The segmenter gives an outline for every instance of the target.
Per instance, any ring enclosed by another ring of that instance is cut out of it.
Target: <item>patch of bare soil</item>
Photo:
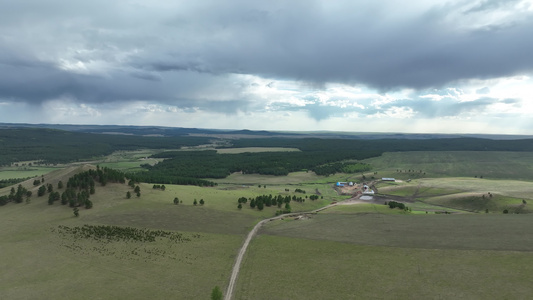
[[[365,204],[383,204],[390,199],[388,199],[384,197],[377,196],[373,195],[375,196],[366,196],[367,197],[371,197],[371,199],[365,198],[361,198],[365,196],[359,196],[352,198],[339,202],[340,205],[344,205]]]

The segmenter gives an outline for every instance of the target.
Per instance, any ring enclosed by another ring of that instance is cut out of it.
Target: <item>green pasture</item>
[[[126,192],[133,190],[125,184],[108,183],[105,187],[96,186],[96,194],[90,196],[95,206],[88,210],[80,207],[80,216],[75,219],[71,208],[59,204],[47,205],[47,196],[37,197],[35,188],[30,179],[22,184],[33,191],[30,204],[9,203],[0,209],[0,222],[6,230],[0,233],[0,245],[5,255],[13,259],[0,262],[0,268],[7,271],[1,275],[0,298],[13,299],[39,298],[43,294],[51,299],[136,298],[170,298],[197,299],[206,298],[215,285],[225,288],[235,256],[246,234],[257,221],[274,215],[277,207],[266,208],[262,211],[253,210],[246,205],[241,210],[237,210],[237,198],[242,197],[253,197],[264,194],[284,194],[303,196],[319,192],[326,195],[323,199],[303,203],[291,202],[292,211],[305,211],[315,209],[329,204],[335,194],[329,185],[320,184],[298,185],[294,184],[250,186],[227,184],[211,187],[166,185],[165,190],[153,189],[153,184],[140,183],[141,197],[126,198]],[[90,240],[75,240],[59,236],[55,230],[60,225],[73,227],[86,224],[126,226],[180,232],[189,237],[201,235],[190,242],[177,245],[162,241],[151,244],[132,242],[103,243]],[[75,173],[93,167],[86,165],[56,170],[45,175],[45,184],[49,183],[56,187],[59,180],[65,181]],[[193,205],[194,199],[204,199],[205,205]],[[293,193],[296,187],[306,190],[307,194]],[[178,197],[183,203],[173,204],[174,197]],[[3,188],[0,194],[9,194],[9,188]]]
[[[418,184],[418,182],[404,183],[406,182],[393,185],[389,183],[382,182],[377,184],[380,194],[390,195],[395,196],[415,198],[436,196],[453,194],[462,192],[463,191],[458,189],[444,188],[438,188],[430,186],[423,186]]]
[[[507,152],[485,151],[416,151],[411,152],[404,152],[384,153],[382,156],[363,160],[363,162],[370,164],[374,170],[379,171],[381,177],[393,177],[402,179],[413,178],[442,177],[480,177],[494,179],[504,179],[533,180],[533,153],[527,152]]]
[[[318,176],[313,172],[293,172],[286,176],[261,175],[259,174],[250,174],[234,173],[225,178],[221,179],[211,179],[219,184],[230,183],[230,184],[253,185],[259,185],[257,184],[266,185],[299,185],[303,183],[313,183],[336,182],[333,180],[324,180],[322,176]]]
[[[0,180],[24,178],[40,176],[42,175],[58,169],[59,168],[53,167],[37,167],[33,166],[31,167],[4,167],[0,168]]]
[[[531,222],[531,215],[475,214],[424,214],[420,215],[380,213],[379,209],[374,213],[320,213],[308,219],[299,220],[287,219],[282,221],[270,222],[264,226],[261,232],[265,234],[317,240],[326,240],[363,245],[416,248],[443,249],[519,251],[533,251],[533,234],[526,230]]]
[[[320,214],[347,214],[370,213],[393,214],[410,214],[410,212],[399,209],[390,209],[388,205],[372,204],[368,203],[368,204],[365,203],[363,204],[339,205],[332,207],[320,212]]]
[[[144,170],[139,166],[143,164],[148,164],[153,165],[162,160],[149,157],[152,155],[160,152],[164,150],[150,149],[139,149],[141,150],[125,151],[117,151],[106,157],[102,160],[98,160],[96,163],[102,167],[106,167],[119,170],[126,172],[135,172]]]
[[[533,279],[533,256],[531,252],[477,250],[466,250],[359,245],[351,243],[260,234],[251,244],[236,286],[236,299],[528,299],[533,292],[533,287],[530,283]]]
[[[500,194],[502,195],[528,199],[533,199],[533,185],[529,181],[509,180],[495,180],[475,178],[429,178],[425,179],[420,179],[419,182],[422,187],[426,187],[457,190],[484,193]]]
[[[533,279],[533,234],[528,232],[533,204],[532,166],[533,154],[508,152],[405,152],[364,160],[375,168],[365,174],[366,178],[395,177],[404,181],[376,183],[378,194],[405,201],[411,212],[368,203],[336,206],[302,220],[287,218],[265,224],[246,255],[236,289],[236,299],[429,299],[433,298],[494,299],[526,299],[533,291],[530,283]],[[79,217],[75,219],[71,208],[59,204],[47,205],[48,195],[39,198],[32,178],[21,184],[33,191],[30,203],[8,204],[0,208],[0,248],[7,259],[0,260],[0,299],[32,299],[45,297],[51,299],[133,299],[207,299],[213,286],[226,287],[237,252],[249,230],[260,220],[274,216],[278,206],[265,207],[263,211],[249,208],[249,201],[239,211],[237,201],[239,197],[254,198],[259,195],[287,195],[301,197],[317,194],[324,198],[290,203],[293,212],[310,211],[350,197],[338,195],[333,186],[336,181],[362,182],[362,174],[337,174],[326,177],[303,171],[283,176],[271,176],[252,174],[233,174],[223,179],[215,179],[219,186],[211,187],[165,185],[165,190],[153,189],[153,184],[140,183],[141,197],[136,197],[132,189],[125,184],[107,184],[90,197],[95,206],[89,210],[81,208]],[[58,226],[81,226],[85,224],[122,226],[167,230],[182,233],[191,240],[177,245],[161,239],[152,244],[133,242],[103,243],[91,240],[77,240],[57,234]],[[35,167],[35,176],[27,170],[0,168],[0,179],[42,176],[56,188],[58,180],[65,182],[72,174],[95,166],[80,165],[62,169]],[[156,150],[119,151],[101,161],[99,165],[127,171],[139,170],[141,164],[156,162],[146,158]],[[204,205],[193,205],[194,199],[206,201]],[[9,188],[0,189],[0,195],[9,194]],[[126,199],[126,191],[132,192],[132,199]],[[172,202],[176,196],[182,202],[176,205]],[[306,190],[305,194],[295,192],[296,188]],[[454,214],[434,214],[445,210]],[[503,209],[509,209],[510,214],[502,214]],[[403,172],[410,169],[423,172]]]
[[[533,187],[530,182],[515,180],[496,180],[476,178],[427,178],[414,180],[410,183],[404,182],[398,182],[394,183],[382,182],[377,185],[379,194],[396,197],[401,197],[409,201],[418,200],[413,204],[407,204],[411,207],[419,206],[423,204],[427,205],[472,212],[484,212],[488,209],[492,213],[501,213],[505,208],[511,213],[531,213],[533,210],[527,203],[533,201]]]
[[[126,199],[124,195],[128,187],[120,184],[110,184],[104,188],[97,187],[96,194],[90,197],[95,206],[89,210],[80,208],[80,217],[75,218],[71,208],[59,204],[47,205],[47,197],[32,197],[31,203],[14,204],[10,203],[0,208],[0,223],[4,229],[0,233],[0,245],[3,257],[10,258],[0,260],[0,299],[165,299],[207,299],[214,285],[225,287],[237,252],[248,229],[256,220],[251,215],[225,212],[213,213],[205,207],[175,206],[170,201],[156,201],[143,185],[142,190],[148,197]],[[72,227],[86,224],[104,224],[177,231],[190,238],[189,242],[174,244],[161,239],[153,243],[131,242],[120,242],[104,243],[88,239],[75,240],[71,237],[58,236],[56,228],[60,225]]]
[[[226,148],[216,149],[217,153],[222,154],[230,154],[249,153],[270,152],[297,152],[302,151],[296,148],[294,148],[272,147],[245,147],[241,148]]]
[[[256,209],[251,209],[249,205],[250,201],[244,204],[242,210],[237,208],[238,204],[237,200],[242,197],[251,198],[261,195],[284,195],[303,197],[315,194],[316,190],[323,191],[325,195],[323,199],[313,200],[307,199],[302,203],[291,201],[291,208],[293,212],[313,210],[324,206],[328,204],[333,200],[341,197],[331,198],[335,197],[334,192],[330,191],[327,186],[313,186],[308,189],[305,185],[299,188],[307,190],[307,194],[297,193],[294,192],[295,186],[289,186],[267,185],[267,187],[255,185],[251,186],[229,185],[226,184],[215,187],[205,187],[189,186],[167,185],[165,191],[155,190],[151,191],[146,197],[153,197],[154,201],[162,201],[171,203],[175,197],[184,202],[176,206],[193,206],[194,200],[204,199],[205,203],[203,208],[252,216],[258,220],[274,216],[276,211],[280,209],[276,206],[266,207],[261,211]],[[285,188],[289,188],[289,192],[285,192]],[[148,189],[151,185],[146,185]]]
[[[452,208],[484,213],[487,209],[491,213],[502,213],[506,208],[511,213],[529,213],[533,212],[533,201],[531,204],[527,204],[528,202],[522,199],[499,195],[493,195],[492,197],[487,194],[474,194],[468,193],[466,194],[461,194],[441,196],[425,199],[424,202],[435,205]]]

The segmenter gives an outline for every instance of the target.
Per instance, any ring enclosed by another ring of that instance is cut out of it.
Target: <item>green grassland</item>
[[[404,181],[376,183],[378,194],[405,202],[412,212],[375,204],[340,205],[303,219],[286,218],[266,224],[252,243],[236,287],[236,299],[417,299],[440,298],[484,299],[488,298],[509,299],[527,298],[533,291],[529,283],[533,278],[533,235],[528,232],[533,204],[533,177],[530,170],[533,154],[508,152],[402,152],[366,160],[374,169],[365,173],[366,180],[390,176]],[[47,205],[47,196],[39,197],[31,179],[21,184],[33,192],[30,203],[8,204],[0,208],[0,248],[5,259],[0,261],[0,299],[46,298],[51,299],[207,299],[213,286],[226,287],[234,260],[247,232],[260,220],[274,216],[278,206],[266,207],[260,211],[245,204],[240,211],[237,207],[237,198],[252,198],[260,195],[321,196],[317,201],[291,202],[292,212],[309,211],[351,197],[338,195],[332,185],[338,181],[363,182],[361,174],[341,174],[318,176],[312,172],[301,171],[279,176],[235,173],[223,179],[213,179],[219,185],[212,187],[166,185],[166,190],[152,189],[153,184],[140,183],[141,197],[126,198],[126,192],[133,190],[125,184],[110,184],[97,188],[91,199],[95,206],[88,210],[81,208],[79,218],[74,217],[72,209],[59,204]],[[191,241],[176,244],[160,238],[153,243],[133,242],[104,242],[59,234],[59,226],[77,227],[85,224],[143,228],[181,233]],[[156,150],[118,152],[100,161],[100,165],[127,171],[136,170],[143,164],[156,162],[146,158]],[[61,169],[39,168],[46,182],[55,185],[78,172],[95,166],[79,165]],[[0,178],[27,178],[26,170],[0,171]],[[0,195],[8,195],[10,187],[0,189]],[[204,205],[193,205],[194,199],[206,201]],[[510,215],[501,214],[502,209],[509,209]],[[295,192],[296,188],[306,190],[305,194]],[[433,214],[446,210],[454,214]],[[183,203],[173,204],[175,196]]]
[[[250,251],[246,257],[236,291],[236,299],[451,299],[513,299],[528,298],[533,289],[527,282],[533,279],[533,268],[530,264],[533,260],[533,235],[527,229],[531,221],[529,215],[495,215],[491,214],[413,215],[397,209],[392,210],[383,205],[364,204],[340,206],[312,216],[308,219],[295,220],[291,218],[267,223],[251,246]],[[263,278],[268,278],[268,285],[261,283]]]
[[[412,182],[382,182],[377,185],[380,195],[384,195],[396,197],[400,197],[409,201],[417,201],[413,204],[408,204],[413,207],[423,204],[465,211],[480,212],[502,213],[506,209],[511,213],[529,213],[533,212],[533,207],[527,204],[533,200],[533,187],[530,182],[526,181],[512,180],[496,180],[476,178],[426,178],[410,181]]]
[[[464,193],[466,194],[449,195],[445,196],[435,197],[425,200],[426,203],[447,207],[471,211],[474,212],[489,212],[502,213],[503,210],[507,210],[511,213],[529,213],[533,212],[532,204],[527,204],[528,202],[523,199],[498,195],[490,196],[487,194],[478,194]]]
[[[217,152],[221,154],[231,154],[244,153],[249,152],[247,153],[268,152],[289,152],[300,151],[299,149],[295,148],[273,147],[244,147],[242,148],[227,148],[217,149]]]
[[[401,213],[398,209],[378,209],[374,212],[370,211],[338,213],[326,211],[313,216],[309,219],[301,220],[286,219],[278,222],[270,222],[262,229],[264,234],[319,240],[326,240],[364,245],[413,248],[479,250],[526,251],[533,251],[533,235],[526,229],[531,221],[531,215],[460,214],[438,215],[433,214],[413,215]]]
[[[431,177],[474,177],[510,179],[525,180],[533,180],[533,153],[529,152],[508,152],[486,151],[412,151],[410,152],[404,152],[384,153],[382,156],[363,160],[363,162],[367,163],[373,166],[375,170],[380,170],[381,177],[392,177],[404,179],[410,178]]]
[[[0,168],[0,180],[10,179],[23,178],[34,177],[43,175],[58,169],[57,167],[38,167],[34,166],[30,167],[6,167]]]
[[[33,179],[21,184],[34,192],[29,204],[9,203],[0,209],[0,221],[4,229],[0,234],[2,254],[11,259],[0,262],[1,269],[0,298],[9,299],[45,298],[52,299],[113,299],[117,298],[140,299],[155,298],[206,299],[214,285],[226,287],[235,256],[246,234],[257,221],[274,215],[278,207],[266,207],[262,212],[245,205],[241,210],[237,209],[237,198],[242,197],[253,197],[264,194],[283,194],[303,196],[315,193],[317,189],[325,194],[333,195],[328,185],[300,185],[308,194],[294,193],[295,184],[271,185],[267,186],[256,184],[244,187],[239,184],[222,184],[216,187],[166,185],[166,190],[154,189],[152,184],[140,183],[141,197],[126,198],[126,192],[132,189],[125,184],[110,183],[103,187],[97,186],[95,194],[90,197],[95,206],[91,209],[80,208],[80,216],[75,219],[71,208],[59,204],[47,205],[47,196],[37,197],[37,187],[33,187]],[[87,239],[76,239],[58,234],[58,226],[77,227],[85,224],[145,228],[183,233],[191,242],[172,244],[164,240],[158,240],[154,243],[130,242],[116,242],[104,243]],[[90,165],[83,165],[56,170],[44,175],[45,184],[51,183],[55,187],[60,180],[64,182],[73,174],[95,167]],[[322,199],[301,203],[291,202],[293,211],[305,211],[324,206],[331,202],[331,198],[327,196]],[[193,205],[194,199],[206,201],[204,205]],[[9,188],[0,189],[0,195],[9,194]],[[172,204],[176,196],[183,202],[177,205]],[[284,190],[290,187],[290,193]]]
[[[91,198],[94,203],[93,210],[80,209],[80,217],[75,218],[70,208],[58,204],[48,205],[45,197],[34,197],[30,204],[9,204],[0,209],[0,219],[4,229],[0,234],[0,243],[4,259],[0,263],[1,274],[0,295],[2,299],[125,299],[200,299],[208,297],[211,289],[216,285],[225,286],[238,248],[248,227],[255,223],[255,218],[245,214],[215,213],[205,207],[194,207],[190,205],[173,205],[170,200],[154,195],[161,191],[153,191],[143,184],[141,198],[125,199],[125,193],[128,189],[127,185],[109,184],[104,188],[97,188],[97,192]],[[100,224],[169,230],[182,233],[192,241],[176,244],[163,240],[158,240],[154,243],[132,242],[114,242],[106,243],[57,235],[58,226],[80,227],[85,224]],[[219,220],[228,220],[225,224]],[[47,182],[53,181],[45,177]]]
[[[533,292],[533,287],[529,284],[533,278],[533,254],[529,252],[480,250],[431,249],[395,247],[384,247],[329,241],[277,236],[263,234],[253,241],[248,254],[245,259],[236,291],[236,299],[527,299]]]

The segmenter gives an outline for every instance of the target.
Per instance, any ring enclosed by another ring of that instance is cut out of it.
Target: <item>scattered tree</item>
[[[291,211],[291,207],[289,203],[287,203],[285,204],[285,208],[283,212],[284,213],[290,213]]]
[[[129,199],[131,198],[131,193],[129,190],[126,194],[126,198]]]
[[[94,206],[93,205],[92,201],[91,201],[87,199],[85,202],[85,207],[86,209],[90,209]]]
[[[73,213],[75,216],[76,217],[80,216],[79,215],[79,209],[76,207],[73,208]]]
[[[197,204],[197,200],[195,198],[193,204],[194,205],[196,206]]]
[[[39,197],[44,195],[46,192],[46,187],[43,185],[41,185],[38,190],[38,195]]]
[[[179,200],[176,196],[173,201],[174,204],[177,205],[179,204]]]
[[[199,205],[204,205],[205,203],[205,202],[202,198],[199,203],[201,204]]]

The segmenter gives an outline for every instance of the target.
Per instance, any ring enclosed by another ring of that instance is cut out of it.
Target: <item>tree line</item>
[[[335,164],[331,166],[325,166],[340,159],[366,156],[355,153],[348,155],[340,156],[335,153],[321,152],[269,152],[226,154],[218,154],[214,149],[204,151],[168,151],[152,155],[153,158],[168,158],[153,166],[145,166],[149,172],[140,173],[141,178],[149,178],[150,182],[156,182],[153,178],[158,178],[157,182],[164,183],[163,179],[170,181],[179,178],[224,178],[235,172],[241,172],[245,174],[257,174],[282,176],[292,172],[304,170],[312,170],[320,174],[342,171],[352,164]]]
[[[276,215],[287,213],[291,213],[291,207],[290,205],[291,201],[300,202],[300,203],[305,202],[306,199],[317,200],[319,196],[315,195],[305,196],[305,197],[293,195],[294,196],[286,195],[281,195],[274,196],[271,194],[267,195],[261,195],[254,197],[256,198],[250,197],[252,198],[241,197],[237,199],[238,204],[237,208],[242,209],[244,204],[248,204],[251,209],[257,209],[261,211],[266,207],[270,207],[275,206],[281,210],[276,211]]]
[[[213,138],[184,136],[166,137],[156,137],[121,135],[98,134],[66,131],[53,129],[35,128],[5,128],[0,130],[0,166],[9,166],[13,163],[24,161],[38,161],[42,164],[54,164],[78,161],[92,157],[104,156],[118,150],[135,150],[140,148],[157,149],[174,149],[186,146],[194,146],[208,143]]]

